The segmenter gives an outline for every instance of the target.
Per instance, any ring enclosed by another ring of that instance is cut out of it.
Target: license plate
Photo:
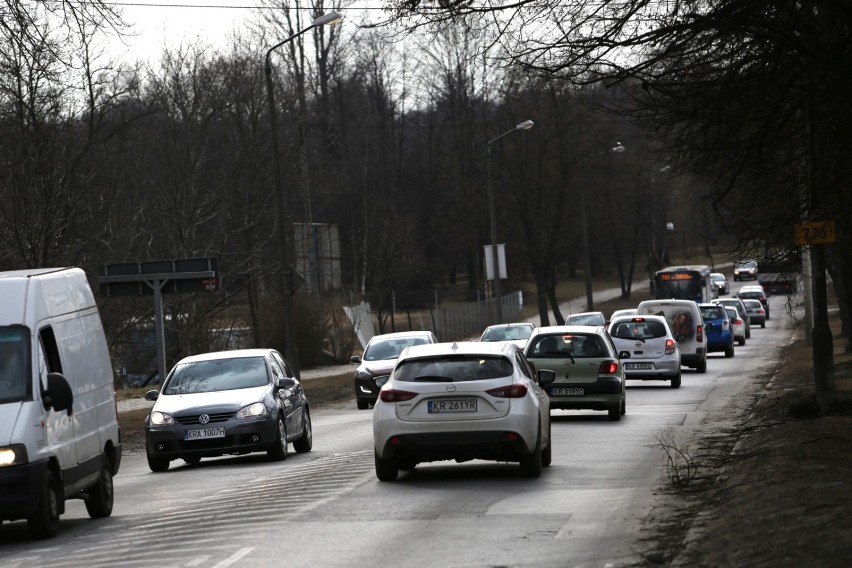
[[[551,395],[556,396],[584,396],[584,388],[552,388],[551,391]]]
[[[220,438],[225,437],[225,427],[219,427],[217,428],[207,428],[188,430],[184,432],[184,440],[186,441],[203,439]]]
[[[449,399],[447,400],[428,401],[428,413],[444,413],[467,412],[477,412],[477,399]]]
[[[625,370],[649,370],[653,369],[653,365],[650,363],[625,363]]]

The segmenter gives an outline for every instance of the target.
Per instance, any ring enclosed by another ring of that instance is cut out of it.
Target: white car
[[[543,468],[551,464],[551,435],[549,399],[540,385],[553,382],[554,372],[545,370],[534,371],[515,345],[507,342],[460,342],[413,346],[403,352],[388,380],[382,387],[373,412],[373,426],[376,475],[380,481],[394,481],[400,470],[413,470],[418,463],[448,460],[464,461],[478,459],[520,463],[521,472],[527,477],[538,477]]]
[[[670,380],[672,388],[679,388],[681,384],[681,357],[679,347],[672,334],[665,317],[653,315],[614,317],[608,330],[623,362],[626,379],[651,380]]]

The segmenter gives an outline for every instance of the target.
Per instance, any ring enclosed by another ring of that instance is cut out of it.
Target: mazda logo
[[[210,418],[208,414],[201,414],[198,419],[200,424],[208,424],[210,420]]]
[[[451,384],[446,387],[447,392],[455,392],[456,390],[456,386],[452,384]]]

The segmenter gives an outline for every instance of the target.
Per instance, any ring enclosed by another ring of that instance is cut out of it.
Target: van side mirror
[[[43,402],[45,409],[53,408],[54,411],[59,412],[64,410],[68,410],[68,415],[71,415],[73,403],[73,393],[67,379],[60,373],[52,372],[47,375],[47,389],[45,393]]]

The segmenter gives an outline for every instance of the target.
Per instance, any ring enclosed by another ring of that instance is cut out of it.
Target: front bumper
[[[43,488],[45,475],[47,469],[48,459],[19,465],[0,468],[0,520],[13,520],[24,519],[34,515],[38,506]]]
[[[231,419],[229,421],[207,425],[211,427],[225,427],[225,437],[190,440],[184,438],[185,432],[201,428],[198,424],[189,426],[179,425],[168,427],[154,427],[146,426],[146,443],[148,454],[157,458],[177,459],[184,457],[212,457],[231,454],[239,454],[264,451],[272,447],[276,440],[278,416],[271,414],[261,419],[252,421]]]

